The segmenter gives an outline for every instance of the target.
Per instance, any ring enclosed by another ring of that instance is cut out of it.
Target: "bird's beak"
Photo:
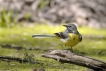
[[[63,26],[67,27],[67,25],[65,23]]]

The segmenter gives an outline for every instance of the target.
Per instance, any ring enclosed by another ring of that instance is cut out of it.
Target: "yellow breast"
[[[78,44],[79,42],[79,36],[76,34],[71,33],[71,34],[68,35],[71,36],[67,39],[62,41],[64,42],[62,43],[65,43],[66,46],[71,46],[72,47]]]

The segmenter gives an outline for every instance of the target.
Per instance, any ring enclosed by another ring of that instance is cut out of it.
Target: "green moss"
[[[23,48],[22,50],[18,50],[10,48],[6,48],[0,47],[0,55],[9,56],[18,57],[23,58],[25,53],[32,54],[34,54],[34,59],[39,62],[39,64],[21,63],[14,61],[9,62],[9,63],[5,61],[0,60],[0,70],[4,70],[19,71],[29,71],[35,68],[39,69],[42,68],[46,69],[46,71],[66,71],[70,70],[75,71],[80,71],[87,70],[86,68],[79,66],[71,64],[66,64],[68,63],[63,64],[59,63],[59,62],[52,59],[46,58],[41,57],[41,54],[45,53],[47,50],[52,49],[70,49],[70,47],[65,47],[58,39],[50,38],[39,39],[35,39],[30,36],[33,34],[52,34],[56,32],[63,31],[65,29],[62,25],[58,26],[53,26],[43,25],[39,24],[41,25],[35,25],[27,27],[23,26],[18,26],[10,28],[0,28],[0,44],[12,44],[20,46],[24,47]],[[105,43],[106,41],[105,39],[89,39],[83,38],[83,41],[81,42],[77,45],[73,47],[74,52],[79,54],[83,54],[84,55],[89,56],[105,61],[106,57],[105,58],[106,52],[105,53],[106,49],[105,47],[106,45]],[[98,35],[102,35],[106,36],[105,29],[94,29],[86,27],[81,27],[80,29],[79,27],[79,31],[83,36],[86,35],[94,35],[92,36]],[[32,49],[34,50],[31,50]]]
[[[106,32],[105,34],[106,29],[99,29],[86,27],[80,27],[79,30],[83,35],[96,35],[94,36],[98,35],[102,36],[100,35],[106,36]]]

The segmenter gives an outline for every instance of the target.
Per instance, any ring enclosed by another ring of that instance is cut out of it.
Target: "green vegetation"
[[[43,8],[49,4],[49,0],[43,1],[45,0],[41,0],[39,4],[39,8]]]
[[[30,36],[33,34],[42,34],[40,33],[47,34],[51,34],[59,31],[63,31],[65,29],[62,25],[58,26],[39,25],[33,25],[33,26],[29,24],[29,26],[17,26],[10,28],[0,28],[0,44],[7,45],[5,44],[9,44],[21,46],[24,48],[21,50],[20,50],[9,48],[3,48],[1,45],[0,50],[0,55],[6,56],[10,56],[23,58],[25,53],[29,54],[33,54],[34,56],[35,61],[40,63],[33,64],[29,63],[21,63],[14,61],[9,61],[9,63],[7,59],[7,61],[0,60],[0,70],[18,71],[30,71],[35,68],[40,69],[40,68],[44,68],[47,71],[84,71],[88,69],[80,66],[79,66],[71,64],[66,64],[68,63],[63,64],[59,63],[59,62],[52,59],[46,58],[41,57],[41,54],[45,53],[47,50],[52,49],[65,49],[64,45],[57,39],[51,38],[35,39]],[[106,44],[106,40],[104,39],[89,39],[83,38],[83,41],[81,42],[73,48],[74,52],[88,56],[90,56],[101,60],[106,61],[106,47],[105,49]],[[106,36],[105,29],[94,29],[85,27],[81,27],[79,28],[78,28],[80,33],[84,36],[87,34],[88,35],[96,35],[94,36],[101,35]],[[69,48],[68,46],[67,49]]]
[[[16,21],[17,20],[13,19],[12,15],[13,17],[12,12],[13,11],[8,11],[3,8],[0,15],[0,27],[4,27],[8,28],[12,27],[16,25]]]

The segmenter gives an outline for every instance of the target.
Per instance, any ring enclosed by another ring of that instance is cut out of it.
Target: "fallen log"
[[[106,71],[106,62],[96,59],[86,56],[80,55],[73,53],[68,50],[54,50],[52,51],[53,50],[49,51],[44,54],[42,54],[42,57],[45,57],[54,59],[62,63],[67,63],[74,64],[86,67],[93,70],[94,71]]]

